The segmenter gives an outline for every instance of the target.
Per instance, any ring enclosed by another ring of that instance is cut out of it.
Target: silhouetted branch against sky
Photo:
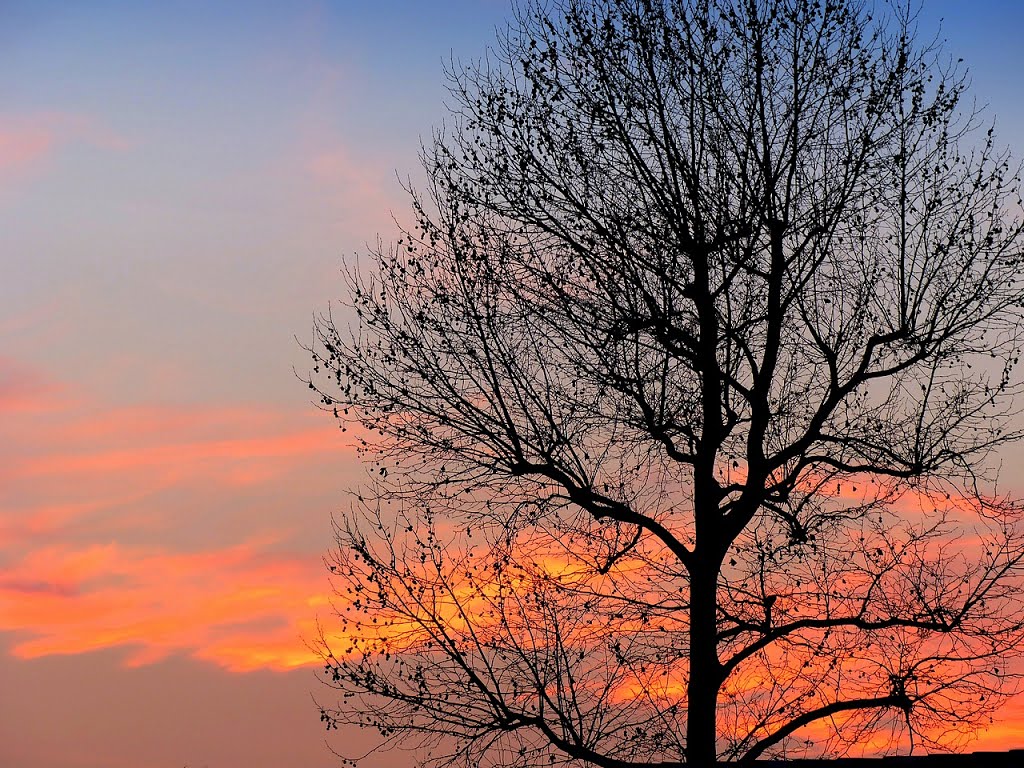
[[[487,57],[449,69],[450,119],[422,152],[428,187],[411,193],[415,225],[349,265],[345,299],[356,324],[318,319],[310,384],[333,413],[356,430],[374,477],[338,523],[334,558],[343,639],[325,649],[325,671],[342,700],[324,705],[324,721],[376,727],[387,744],[418,745],[424,763],[504,766],[580,761],[609,768],[872,751],[959,747],[982,727],[1016,682],[1008,662],[1023,638],[1021,506],[997,486],[995,452],[1022,435],[1015,400],[1020,387],[1022,225],[1019,169],[969,98],[966,69],[902,3],[792,0],[553,0],[521,3]]]

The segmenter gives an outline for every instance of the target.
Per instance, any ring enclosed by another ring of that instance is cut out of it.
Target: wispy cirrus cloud
[[[73,453],[54,453],[26,459],[7,468],[8,472],[24,477],[63,475],[86,473],[91,475],[130,472],[147,468],[184,469],[201,466],[208,472],[211,462],[228,464],[236,468],[239,463],[247,461],[291,457],[310,454],[338,448],[335,436],[320,427],[278,434],[227,439],[213,439],[176,443],[151,445],[143,447]],[[232,473],[223,474],[244,482],[246,472]]]
[[[392,210],[407,208],[394,170],[383,159],[374,159],[366,151],[360,152],[347,144],[335,142],[329,143],[315,142],[301,150],[303,169],[322,206],[349,231],[358,226],[366,238],[371,238],[378,232],[387,232],[393,230]]]
[[[55,137],[52,131],[33,127],[13,126],[0,126],[0,174],[8,174],[14,171],[19,171],[39,161],[50,153],[55,143]]]
[[[132,147],[132,142],[96,118],[83,114],[64,112],[40,112],[27,114],[0,115],[0,184],[19,178],[44,164],[62,147],[79,142],[111,151],[124,151]]]

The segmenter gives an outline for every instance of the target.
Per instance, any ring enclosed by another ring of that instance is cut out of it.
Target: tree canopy
[[[833,0],[525,0],[487,58],[449,70],[450,122],[423,151],[428,187],[411,195],[415,223],[347,269],[345,312],[317,319],[310,386],[359,441],[374,476],[337,522],[338,548],[329,561],[339,595],[340,633],[325,632],[325,673],[342,697],[322,707],[324,721],[377,727],[385,745],[416,744],[424,763],[515,766],[575,761],[611,768],[906,749],[959,747],[986,722],[1018,677],[1006,663],[1023,638],[1021,508],[998,484],[998,449],[1021,436],[1015,404],[1024,294],[1019,170],[969,103],[965,68],[922,32],[907,5]]]

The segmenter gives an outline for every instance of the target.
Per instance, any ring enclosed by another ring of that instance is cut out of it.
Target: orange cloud
[[[327,417],[307,407],[138,404],[111,406],[79,391],[74,402],[62,395],[66,388],[16,361],[0,359],[0,576],[0,632],[13,633],[12,653],[22,659],[116,647],[128,649],[127,664],[148,664],[177,653],[207,660],[231,670],[284,669],[313,662],[319,657],[305,646],[317,636],[317,609],[326,604],[329,585],[319,554],[330,544],[329,511],[338,504],[339,472],[355,452]]]
[[[172,654],[183,654],[213,662],[234,672],[262,668],[287,669],[317,662],[319,657],[304,644],[316,634],[316,606],[325,604],[327,583],[321,563],[313,557],[277,555],[269,550],[269,542],[251,542],[225,549],[181,554],[146,548],[127,548],[114,543],[76,549],[63,545],[36,550],[9,568],[0,582],[0,630],[16,633],[19,639],[10,651],[19,658],[82,653],[108,647],[131,648],[127,661],[129,666],[156,662]]]
[[[971,744],[971,750],[986,750],[1001,751],[1011,749],[1020,749],[1024,741],[1024,697],[1018,696],[1006,704],[998,713],[998,717],[979,737],[977,742]]]

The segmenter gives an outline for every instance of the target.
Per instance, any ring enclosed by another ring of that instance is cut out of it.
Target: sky
[[[418,146],[444,118],[444,61],[480,56],[509,11],[507,0],[337,0],[333,2],[63,2],[0,0],[0,765],[16,768],[259,768],[339,765],[328,746],[361,744],[362,733],[324,734],[312,696],[330,697],[317,680],[316,655],[307,647],[332,614],[323,556],[331,545],[331,517],[364,474],[354,451],[301,385],[313,315],[342,294],[338,268],[380,235],[387,239],[410,208],[399,179],[418,179]],[[1012,0],[926,1],[921,23],[933,26],[941,16],[949,50],[970,65],[976,97],[997,120],[998,135],[1024,157],[1024,52],[1017,37],[1024,24],[1024,5]],[[1011,705],[976,748],[1024,747],[1023,703]],[[392,755],[378,764],[404,766],[408,756]]]

